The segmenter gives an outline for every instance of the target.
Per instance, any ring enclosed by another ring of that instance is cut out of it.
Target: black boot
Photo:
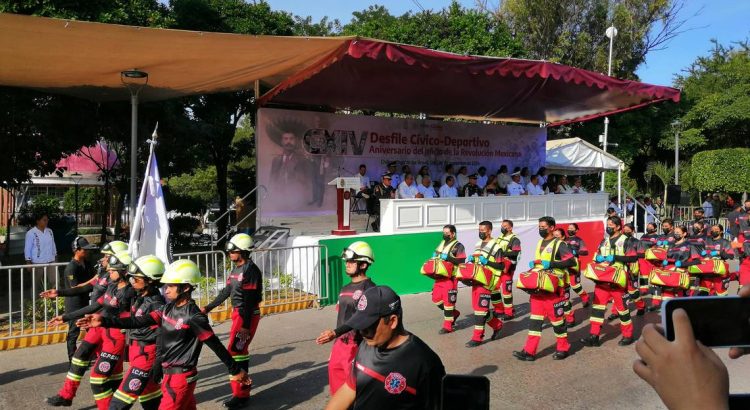
[[[249,398],[244,398],[234,397],[233,395],[233,397],[223,402],[223,406],[229,409],[240,409],[246,407],[249,401]]]
[[[513,351],[513,356],[522,361],[533,361],[535,360],[535,356],[528,353],[524,350],[520,350],[522,351]]]
[[[588,337],[580,339],[580,342],[586,346],[591,347],[597,347],[601,346],[601,343],[598,335],[589,335]]]
[[[482,344],[482,342],[481,341],[469,340],[465,345],[466,347],[471,348],[476,347]]]
[[[565,351],[556,351],[552,356],[553,360],[563,360],[569,356],[569,353]]]
[[[58,407],[62,406],[66,407],[70,407],[72,404],[72,400],[63,398],[59,395],[57,395],[47,398],[46,403],[51,406]]]
[[[619,346],[627,346],[633,343],[634,341],[635,340],[631,337],[623,337],[618,343]]]
[[[500,339],[501,335],[501,332],[502,328],[500,329],[494,330],[492,336],[491,335],[491,340],[496,340]]]

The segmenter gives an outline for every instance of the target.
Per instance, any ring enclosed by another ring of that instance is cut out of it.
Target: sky
[[[688,30],[679,35],[667,44],[665,49],[653,51],[647,55],[646,62],[639,67],[637,73],[641,81],[659,85],[671,85],[675,75],[680,73],[692,63],[696,57],[707,54],[711,47],[710,39],[714,38],[727,46],[730,42],[750,38],[750,0],[686,0],[682,16],[689,19],[683,28]],[[409,11],[418,12],[421,8],[437,10],[446,7],[450,4],[450,0],[386,0],[372,1],[350,0],[267,0],[274,9],[284,10],[300,16],[312,16],[315,21],[327,16],[331,19],[339,19],[343,25],[350,21],[352,12],[362,10],[373,4],[383,4],[393,15],[399,15]],[[475,0],[460,0],[461,4],[467,7],[474,7]],[[496,5],[498,0],[489,2]]]

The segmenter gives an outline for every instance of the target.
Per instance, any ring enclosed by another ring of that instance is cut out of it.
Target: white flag
[[[171,254],[169,244],[169,227],[167,215],[154,148],[156,142],[152,141],[144,180],[138,201],[134,220],[131,226],[129,249],[130,254],[134,261],[139,256],[154,254],[166,264],[171,262]]]

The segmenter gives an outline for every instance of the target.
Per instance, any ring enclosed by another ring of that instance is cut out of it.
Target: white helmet
[[[366,262],[370,264],[374,264],[374,254],[372,249],[369,244],[363,241],[356,241],[348,246],[342,253],[342,258],[346,261],[355,261]]]

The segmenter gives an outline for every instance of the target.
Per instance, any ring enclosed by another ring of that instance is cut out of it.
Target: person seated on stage
[[[401,181],[405,181],[406,177],[407,174],[411,174],[411,170],[409,165],[404,165],[402,166]],[[413,183],[409,185],[415,185],[415,183]],[[396,185],[394,186],[398,187],[398,185]]]
[[[359,171],[356,177],[359,177],[360,181],[360,187],[358,192],[354,195],[358,198],[362,197],[367,198],[370,191],[370,178],[366,175],[367,169],[366,164],[361,164],[359,167]]]
[[[441,186],[445,186],[446,184],[447,177],[452,176],[455,180],[454,167],[452,164],[447,164],[445,167],[445,172],[442,176],[441,181]]]
[[[511,181],[511,177],[508,173],[507,165],[503,165],[498,169],[497,180],[498,187],[501,194],[507,194],[507,189],[508,183],[509,185]]]
[[[449,198],[458,197],[458,193],[455,187],[455,178],[449,175],[446,179],[446,183],[441,186],[439,192],[439,196],[442,198]]]
[[[461,195],[459,196],[466,197],[475,197],[482,196],[482,190],[477,184],[477,174],[472,174],[468,176],[468,182],[461,189]]]
[[[387,166],[388,168],[387,173],[391,174],[392,182],[392,187],[398,187],[400,183],[401,182],[402,182],[401,176],[397,171],[397,163],[395,162],[390,162]]]
[[[380,207],[380,199],[395,199],[395,189],[391,186],[392,180],[392,176],[389,172],[382,175],[381,183],[374,187],[372,194],[368,200],[368,214],[374,216],[375,220],[371,224],[371,226],[375,232],[379,231]]]
[[[468,172],[468,168],[465,166],[461,166],[456,177],[458,186],[458,190],[461,191],[465,185],[467,185],[469,181]]]
[[[572,188],[572,192],[571,193],[575,194],[579,194],[588,193],[582,185],[582,181],[580,177],[576,177],[574,181],[574,184]]]
[[[543,195],[545,194],[541,184],[539,184],[539,178],[537,175],[533,175],[530,178],[530,182],[526,186],[526,191],[528,195]]]
[[[485,187],[483,192],[484,196],[493,196],[500,195],[502,194],[498,186],[498,184],[497,179],[495,175],[490,175],[488,181],[487,185]]]
[[[480,189],[484,189],[488,182],[488,177],[486,174],[486,169],[484,166],[480,166],[482,167],[479,167],[477,172],[478,176],[477,181],[477,185]]]
[[[544,185],[548,183],[548,178],[547,174],[546,167],[543,167],[539,168],[536,175],[538,176],[538,184],[542,187],[544,188],[546,186]]]
[[[542,185],[542,186],[544,190],[545,194],[556,194],[559,189],[558,186],[558,181],[556,177],[554,176],[549,176],[547,180],[546,184]]]
[[[560,182],[555,193],[560,194],[569,194],[573,193],[573,187],[568,184],[568,181],[567,176],[563,175],[560,179]],[[549,191],[552,192],[552,190]]]
[[[397,198],[404,199],[423,198],[422,194],[420,194],[418,189],[414,181],[414,176],[410,173],[406,173],[404,176],[404,181],[399,184],[398,189]]]
[[[520,184],[521,180],[520,171],[516,171],[511,175],[512,181],[508,184],[507,189],[508,195],[512,196],[523,195],[527,194],[523,186]]]
[[[526,186],[530,181],[530,171],[528,167],[524,167],[520,169],[521,182],[523,186]]]
[[[430,174],[429,168],[427,165],[423,165],[418,172],[418,173],[415,177],[415,181],[418,186],[422,184],[422,179],[424,176],[428,176],[429,178]]]
[[[433,198],[437,197],[437,193],[436,193],[429,175],[424,175],[420,184],[417,185],[418,191],[422,198]]]

